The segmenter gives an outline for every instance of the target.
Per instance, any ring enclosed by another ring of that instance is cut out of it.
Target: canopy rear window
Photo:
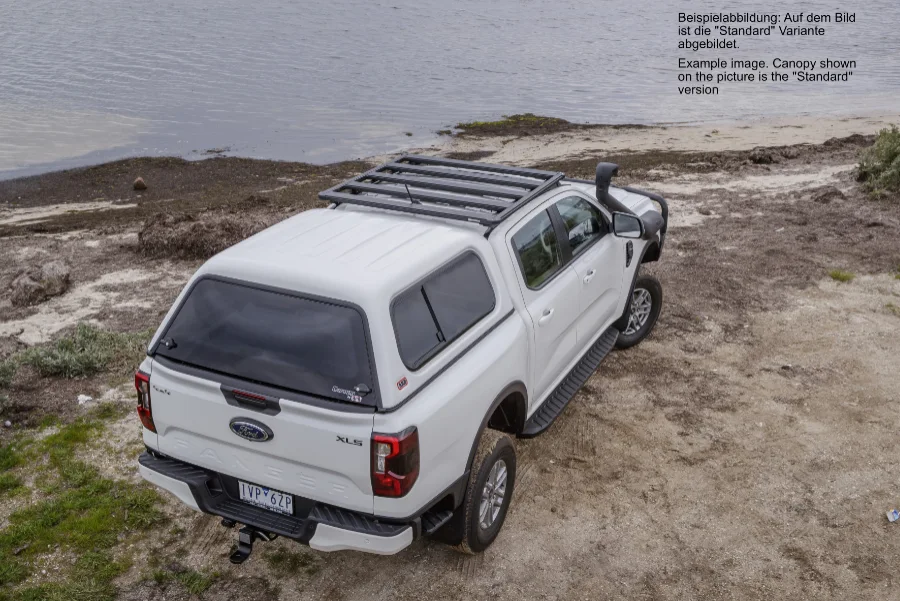
[[[234,282],[205,278],[196,283],[154,349],[157,354],[184,363],[233,376],[295,391],[368,405],[376,405],[375,384],[369,358],[364,319],[357,309],[337,303],[311,299]],[[366,394],[355,392],[357,388],[374,392]]]

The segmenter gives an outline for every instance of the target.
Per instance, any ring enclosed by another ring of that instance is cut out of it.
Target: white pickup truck
[[[300,213],[212,257],[192,277],[154,335],[135,379],[145,450],[138,461],[141,475],[194,509],[222,517],[225,527],[243,524],[231,561],[247,560],[254,542],[284,535],[322,551],[350,549],[383,554],[397,553],[420,535],[431,535],[466,552],[480,552],[494,541],[504,521],[517,477],[514,439],[544,433],[612,348],[633,346],[649,334],[659,314],[663,292],[657,279],[639,274],[640,264],[660,258],[669,214],[665,199],[652,193],[609,185],[617,166],[600,162],[594,182],[566,178],[563,173],[421,156],[405,155],[319,194],[332,206]]]

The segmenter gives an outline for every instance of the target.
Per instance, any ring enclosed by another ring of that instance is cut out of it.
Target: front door
[[[526,307],[533,324],[533,344],[531,389],[537,394],[530,395],[532,406],[542,400],[564,368],[574,359],[577,351],[577,332],[576,327],[579,311],[579,279],[575,271],[565,263],[563,251],[548,211],[543,210],[511,233],[511,246],[519,265],[519,281]]]
[[[620,316],[616,314],[619,304],[625,267],[625,256],[624,241],[615,237],[611,232],[609,224],[599,209],[586,199],[574,194],[556,202],[555,206],[567,235],[572,257],[572,266],[578,278],[579,315],[577,325],[578,348],[583,349],[590,344],[614,321]]]

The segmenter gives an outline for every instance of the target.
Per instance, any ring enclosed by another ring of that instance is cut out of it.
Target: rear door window
[[[468,253],[453,261],[425,280],[400,295],[392,305],[392,317],[401,359],[408,368],[417,369],[494,309],[495,303],[495,294],[481,260],[473,253]]]
[[[195,284],[156,346],[155,353],[170,359],[224,374],[294,391],[370,405],[377,405],[375,392],[364,395],[351,394],[355,387],[362,385],[369,390],[376,390],[369,357],[366,327],[360,310],[337,302],[323,301],[255,287],[248,284],[205,278]]]
[[[542,211],[524,226],[513,236],[512,240],[519,259],[526,285],[532,289],[538,288],[551,277],[561,269],[562,265],[559,243],[549,215],[547,211]]]

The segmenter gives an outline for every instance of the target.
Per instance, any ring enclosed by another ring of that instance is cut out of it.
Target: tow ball
[[[252,552],[254,542],[258,540],[268,542],[276,539],[279,535],[272,533],[266,532],[250,526],[245,526],[239,530],[237,548],[229,557],[230,562],[234,564],[242,564],[249,558]],[[230,528],[237,524],[234,520],[223,519],[221,523],[225,527]]]

